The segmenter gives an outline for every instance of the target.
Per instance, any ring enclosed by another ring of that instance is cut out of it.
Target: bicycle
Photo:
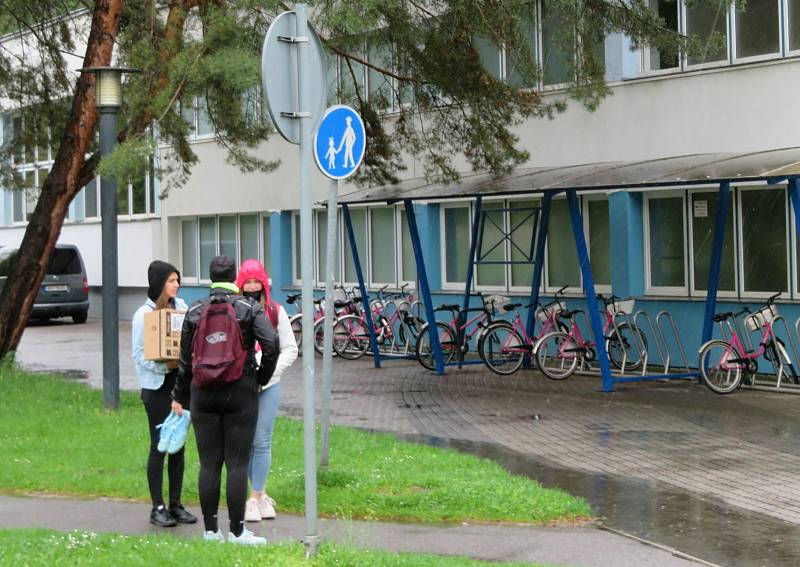
[[[390,304],[395,306],[395,311],[386,316],[386,301],[393,297],[400,297],[404,295],[403,291],[391,294],[384,294],[387,285],[378,291],[379,297],[369,303],[373,320],[373,328],[379,348],[385,352],[397,353],[396,344],[398,336],[404,344],[407,352],[410,336],[415,338],[418,333],[416,320],[409,314],[409,304],[403,300],[397,304],[392,298]],[[339,356],[345,359],[353,360],[363,357],[370,345],[370,339],[365,314],[359,309],[355,309],[356,300],[349,300],[341,305],[350,313],[338,318],[334,323],[334,349]],[[399,333],[395,333],[394,328],[399,321]]]
[[[762,356],[775,367],[778,384],[780,384],[787,366],[795,384],[800,383],[796,370],[785,348],[783,341],[775,334],[772,323],[779,314],[774,302],[782,293],[778,293],[767,299],[766,304],[754,313],[746,306],[738,312],[727,312],[716,314],[713,321],[719,323],[725,335],[725,329],[723,325],[727,325],[730,335],[730,340],[714,339],[709,341],[700,348],[698,365],[705,384],[712,391],[718,394],[728,394],[734,392],[741,386],[746,373],[750,382],[758,370],[758,359]],[[758,349],[753,350],[747,349],[741,338],[736,318],[747,313],[744,322],[749,331],[763,330]]]
[[[533,338],[528,334],[527,330],[517,309],[522,306],[521,302],[501,306],[503,310],[514,313],[511,325],[494,324],[490,326],[480,346],[480,355],[487,367],[493,372],[500,375],[511,375],[520,369],[526,356],[531,356],[534,344],[543,336],[557,329],[565,332],[569,329],[559,318],[559,314],[566,309],[566,303],[560,296],[567,287],[557,291],[553,300],[536,311],[535,315],[540,324],[540,329]],[[525,307],[529,309],[535,305],[530,304]]]
[[[478,293],[483,303],[482,307],[462,309],[459,305],[453,304],[439,306],[434,311],[450,311],[452,316],[451,321],[447,323],[440,321],[435,322],[439,338],[444,364],[450,363],[458,355],[462,359],[468,352],[472,340],[477,334],[477,349],[479,354],[488,329],[492,323],[511,326],[510,322],[494,319],[496,295],[486,302],[482,294]],[[435,362],[433,353],[430,346],[429,323],[425,323],[420,330],[416,347],[416,356],[421,365],[430,370],[435,370]],[[467,313],[476,311],[480,313],[471,319],[467,320]],[[461,323],[462,315],[466,322]]]
[[[559,312],[559,317],[569,322],[569,332],[558,331],[542,336],[533,347],[533,354],[538,368],[547,377],[554,380],[563,380],[572,375],[578,368],[582,368],[596,359],[596,342],[584,339],[575,317],[581,310]],[[648,347],[648,341],[643,331],[637,326],[628,322],[616,325],[615,318],[620,313],[630,313],[633,309],[635,300],[624,300],[612,295],[609,299],[598,294],[598,298],[604,303],[603,342],[610,363],[618,369],[636,370],[642,367]]]

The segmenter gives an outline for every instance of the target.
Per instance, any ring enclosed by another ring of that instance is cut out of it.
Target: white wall
[[[160,219],[147,219],[149,220],[119,221],[118,228],[119,287],[147,287],[147,267],[151,261],[160,257],[161,238],[160,233]],[[78,247],[85,263],[90,286],[102,286],[102,269],[101,226],[98,221],[88,223],[67,223],[63,226],[58,244],[72,244]],[[24,227],[2,227],[0,231],[0,244],[11,246],[19,246],[24,234]]]

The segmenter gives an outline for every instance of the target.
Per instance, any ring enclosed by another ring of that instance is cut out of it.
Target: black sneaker
[[[153,508],[150,518],[150,523],[160,527],[174,527],[177,523],[177,521],[163,505],[158,506]]]
[[[190,513],[180,504],[170,506],[169,512],[174,519],[179,523],[186,524],[193,524],[197,522],[197,517]]]

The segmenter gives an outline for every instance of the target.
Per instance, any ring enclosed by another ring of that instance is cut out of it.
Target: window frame
[[[407,214],[403,205],[397,205],[395,208],[396,219],[395,223],[396,229],[396,234],[395,238],[396,246],[397,274],[398,288],[407,285],[406,290],[416,290],[417,286],[416,278],[412,281],[404,279],[404,275],[403,256],[406,251],[403,245],[403,225],[408,223],[403,223],[403,216]],[[413,259],[414,257],[413,246],[411,252]],[[414,267],[416,273],[416,261],[415,260]],[[409,235],[410,237],[410,228]]]
[[[677,66],[666,69],[661,69],[655,70],[650,68],[651,58],[651,47],[648,45],[643,45],[641,49],[641,76],[649,76],[647,77],[667,75],[685,71],[684,58],[683,52],[678,53]],[[684,4],[684,0],[677,0],[677,7],[676,5],[678,29],[677,32],[681,34],[685,33],[685,14],[683,8]]]
[[[695,261],[693,216],[693,204],[692,197],[697,194],[710,194],[719,195],[719,189],[711,187],[697,187],[688,189],[686,201],[686,215],[688,231],[687,235],[689,280],[689,295],[703,297],[707,296],[708,290],[700,290],[695,287]],[[742,263],[742,259],[740,255],[739,236],[741,226],[738,214],[739,204],[736,190],[731,186],[729,196],[729,206],[734,208],[732,221],[733,225],[734,267],[734,290],[730,291],[717,289],[717,296],[721,298],[738,298],[741,286],[739,267]]]
[[[589,203],[593,201],[605,201],[609,203],[609,234],[613,228],[610,217],[611,206],[608,193],[603,192],[601,193],[594,193],[586,194],[581,197],[581,210],[583,225],[584,237],[586,244],[587,255],[591,264],[590,226],[589,215]],[[594,285],[597,293],[612,294],[613,281],[609,283],[610,284],[598,284],[595,280]],[[611,242],[609,242],[609,274],[612,280],[613,280],[613,263],[611,260]],[[581,292],[583,292],[583,275],[581,271]],[[592,267],[594,277],[594,270]]]
[[[725,20],[726,26],[726,57],[718,61],[704,63],[690,64],[688,60],[688,54],[684,53],[681,54],[682,70],[689,71],[719,68],[729,65],[733,62],[732,28],[735,27],[732,22],[733,6],[733,2],[729,2]],[[688,9],[685,0],[679,0],[681,13],[680,20],[683,26],[680,33],[688,36]]]
[[[688,253],[687,218],[687,204],[686,191],[661,191],[643,194],[643,243],[645,278],[645,295],[688,297],[689,293]],[[652,286],[651,267],[650,220],[649,205],[651,200],[680,197],[682,201],[683,243],[684,286]]]
[[[777,3],[778,7],[778,41],[779,39],[778,51],[772,53],[743,57],[739,57],[737,51],[737,37],[738,29],[736,16],[737,12],[735,2],[731,2],[729,18],[729,26],[730,28],[728,41],[729,45],[729,59],[734,63],[747,63],[767,61],[784,57],[785,49],[784,36],[788,34],[788,9],[786,5],[786,0],[771,0]]]
[[[199,224],[199,217],[195,216],[187,216],[179,219],[179,225],[178,232],[179,236],[178,251],[179,264],[181,271],[181,279],[183,284],[193,284],[198,285],[202,283],[200,275],[200,263]],[[196,276],[189,276],[185,275],[184,248],[184,232],[183,227],[184,223],[193,222],[195,222],[195,234],[196,238],[195,255]]]
[[[448,209],[467,208],[470,230],[473,220],[473,206],[471,201],[450,201],[440,205],[439,209],[440,219],[440,253],[441,287],[442,291],[463,291],[465,287],[465,282],[448,281],[447,276],[447,268],[446,264],[447,252],[447,239],[445,238],[446,228],[446,215],[445,211]],[[475,281],[474,277],[470,291],[474,291]]]
[[[778,184],[774,185],[737,185],[735,189],[737,204],[736,216],[737,234],[737,280],[739,284],[739,298],[765,299],[778,292],[791,296],[793,287],[792,282],[792,273],[793,269],[792,258],[792,242],[788,239],[792,238],[790,207],[792,208],[789,197],[789,192],[786,184]],[[743,239],[744,235],[743,208],[741,201],[743,195],[749,191],[779,190],[783,190],[784,202],[784,236],[786,240],[786,263],[787,277],[785,290],[759,291],[749,291],[745,289],[744,267],[745,263]]]

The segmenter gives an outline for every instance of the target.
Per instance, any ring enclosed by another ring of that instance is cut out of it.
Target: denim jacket
[[[142,389],[157,390],[163,385],[165,375],[169,372],[165,363],[145,360],[144,355],[144,313],[152,311],[155,307],[155,303],[148,298],[145,304],[137,310],[133,318],[132,327],[132,356],[139,381]],[[179,310],[187,310],[187,305],[182,299],[175,297],[175,308]]]

